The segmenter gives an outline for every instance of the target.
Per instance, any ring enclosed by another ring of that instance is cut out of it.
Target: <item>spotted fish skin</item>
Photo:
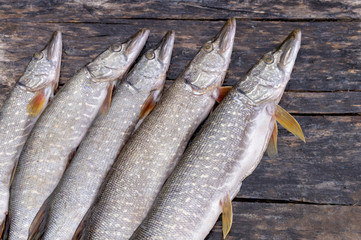
[[[0,112],[0,225],[3,221],[8,210],[9,194],[11,176],[25,142],[31,130],[53,95],[59,80],[62,51],[62,41],[61,32],[55,32],[52,37],[43,50],[35,54],[33,58],[27,67],[23,75],[16,84],[10,95]],[[41,110],[36,116],[30,115],[27,109],[28,105],[31,101],[38,93],[44,93],[44,105]]]
[[[108,174],[95,203],[90,211],[90,216],[86,221],[85,231],[82,239],[128,239],[146,215],[163,184],[182,154],[190,137],[198,126],[207,117],[215,102],[215,96],[224,79],[230,60],[235,32],[235,19],[230,19],[215,38],[204,45],[185,70],[167,91],[154,109],[124,147]]]
[[[149,96],[158,95],[164,86],[166,74],[170,63],[174,40],[174,32],[170,31],[156,48],[148,50],[141,58],[123,82],[118,86],[112,101],[112,105],[107,114],[99,116],[90,129],[81,144],[69,167],[66,171],[61,181],[52,194],[46,212],[49,212],[46,222],[44,233],[41,239],[60,240],[72,238],[78,226],[94,199],[101,183],[116,157],[119,151],[133,131],[139,118],[143,104],[145,103]]]
[[[30,224],[44,201],[53,191],[60,179],[68,162],[68,158],[79,144],[105,100],[109,90],[127,71],[142,49],[148,35],[148,30],[142,29],[126,42],[115,44],[101,54],[93,61],[76,73],[56,95],[52,103],[44,112],[39,119],[29,137],[20,156],[18,166],[16,170],[10,193],[9,218],[10,222],[9,239],[27,239]]]
[[[274,115],[275,109],[282,95],[291,73],[300,46],[301,36],[300,30],[296,30],[275,50],[268,53],[236,84],[226,97],[210,116],[203,126],[199,133],[185,152],[179,163],[165,184],[148,215],[132,236],[130,240],[153,239],[159,239],[168,240],[172,239],[189,240],[204,239],[217,221],[228,194],[233,199],[239,190],[241,182],[255,169],[262,157],[272,133],[275,121]]]

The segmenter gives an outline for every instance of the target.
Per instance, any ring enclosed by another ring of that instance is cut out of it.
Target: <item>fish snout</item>
[[[163,38],[162,40],[156,48],[156,51],[159,51],[158,57],[161,62],[167,65],[168,65],[171,59],[172,52],[174,43],[175,35],[174,29],[167,32],[167,33]]]
[[[142,49],[149,35],[150,31],[149,29],[143,28],[136,33],[126,42],[124,43],[125,47],[125,52],[127,56],[135,54],[138,55],[140,47]]]
[[[235,34],[236,28],[236,19],[234,18],[230,18],[218,33],[214,39],[214,43],[219,45],[218,46],[220,52],[227,55],[227,54],[231,54],[232,51]]]
[[[62,35],[60,31],[55,31],[52,36],[48,43],[44,49],[43,51],[46,51],[46,58],[51,61],[56,62],[60,61],[61,60],[62,46]]]
[[[291,72],[297,56],[298,52],[300,48],[301,40],[301,30],[299,29],[295,29],[297,30],[292,31],[288,37],[282,42],[278,49],[281,53],[280,58],[278,65],[282,70],[288,73]]]

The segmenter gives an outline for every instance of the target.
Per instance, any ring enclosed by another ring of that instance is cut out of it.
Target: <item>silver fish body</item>
[[[266,54],[248,73],[243,79],[236,84],[226,97],[210,116],[203,126],[200,132],[187,149],[179,163],[163,187],[148,215],[130,239],[134,240],[147,239],[161,239],[165,240],[172,239],[189,240],[204,239],[212,228],[217,220],[228,195],[233,199],[239,190],[241,182],[255,169],[262,157],[272,133],[275,121],[274,115],[275,109],[282,95],[291,73],[300,46],[301,36],[300,30],[296,30],[275,50]]]
[[[53,97],[54,91],[57,87],[59,79],[62,51],[62,43],[61,32],[55,32],[51,39],[42,51],[36,53],[26,69],[24,73],[15,86],[10,96],[4,104],[0,112],[0,224],[3,222],[8,210],[10,184],[11,176],[23,147],[29,134],[40,115],[47,105],[51,97]],[[44,103],[39,113],[34,116],[28,112],[28,105],[37,94],[44,94]]]
[[[55,188],[63,173],[71,154],[79,144],[109,93],[109,89],[125,74],[143,47],[148,35],[148,30],[142,29],[127,42],[115,44],[101,54],[93,61],[76,73],[56,95],[52,103],[42,114],[31,133],[20,157],[11,188],[10,194],[9,221],[10,219],[9,239],[27,239],[30,225],[43,203]]]
[[[38,232],[42,239],[56,240],[71,239],[85,214],[95,198],[100,185],[120,150],[134,129],[138,120],[144,105],[149,96],[156,98],[164,86],[166,74],[170,63],[174,40],[174,32],[170,31],[156,48],[148,50],[134,67],[122,83],[117,88],[112,100],[112,104],[107,114],[99,116],[93,124],[78,149],[76,154],[72,160],[61,181],[50,197],[50,200],[45,211],[47,215],[45,228]]]
[[[146,215],[161,187],[182,154],[191,136],[198,126],[207,117],[215,102],[215,98],[224,79],[230,60],[235,32],[235,19],[230,19],[215,38],[204,45],[185,70],[167,91],[154,109],[124,147],[108,174],[95,203],[90,210],[90,215],[85,222],[85,230],[82,239],[128,239]]]

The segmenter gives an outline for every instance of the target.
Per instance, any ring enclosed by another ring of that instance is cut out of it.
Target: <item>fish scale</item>
[[[106,178],[95,203],[90,210],[90,215],[86,220],[85,229],[82,239],[128,239],[146,215],[160,189],[182,154],[191,136],[198,126],[207,116],[213,107],[230,61],[235,31],[235,19],[230,19],[213,40],[205,44],[184,71],[167,91],[154,109],[124,147],[109,172]]]
[[[196,227],[202,226],[202,222],[206,219],[210,209],[214,209],[213,204],[219,204],[219,200],[223,200],[227,187],[227,181],[221,181],[227,179],[234,174],[234,169],[240,169],[240,164],[237,158],[242,156],[242,153],[246,147],[244,143],[246,142],[247,134],[242,133],[245,127],[243,123],[247,122],[257,113],[249,106],[239,107],[240,102],[228,101],[233,96],[231,91],[222,105],[218,106],[211,116],[201,128],[209,131],[201,131],[184,154],[184,161],[180,162],[182,167],[176,168],[169,180],[173,185],[167,184],[162,190],[161,196],[167,199],[176,199],[177,204],[167,201],[157,201],[157,212],[153,214],[153,210],[151,213],[152,218],[160,218],[162,222],[150,235],[142,234],[137,235],[132,239],[203,239],[200,237],[195,237],[197,231]],[[212,189],[212,191],[198,191],[192,187],[196,186],[202,189]],[[216,214],[220,214],[222,208],[218,207]],[[207,140],[207,144],[197,139]],[[178,219],[181,215],[181,220],[175,221],[173,219]],[[218,201],[209,201],[214,199],[218,199]],[[238,192],[238,187],[233,194]],[[164,238],[165,231],[167,237]],[[228,126],[231,122],[232,127]],[[248,125],[251,129],[252,124]],[[245,98],[243,102],[247,102]]]
[[[62,45],[61,32],[55,32],[46,47],[40,52],[35,54],[37,58],[33,57],[23,75],[19,80],[1,110],[0,115],[0,224],[2,223],[8,209],[10,181],[11,175],[16,164],[22,149],[31,130],[38,119],[42,111],[47,105],[58,83],[59,79],[61,61]],[[45,98],[44,105],[39,113],[33,116],[29,113],[27,108],[32,99],[41,91],[44,91]]]
[[[52,194],[45,210],[46,216],[46,223],[43,229],[40,229],[37,238],[46,239],[71,239],[81,221],[91,204],[102,181],[121,148],[125,143],[128,137],[133,131],[141,113],[141,110],[147,99],[155,94],[154,99],[156,99],[163,87],[167,70],[170,62],[174,39],[174,32],[170,30],[157,48],[148,50],[134,67],[122,83],[120,83],[113,97],[112,104],[107,114],[99,116],[94,123],[79,147],[69,167],[66,171],[61,181]],[[154,59],[148,56],[154,54]]]
[[[27,239],[30,225],[43,203],[55,188],[65,169],[69,158],[82,139],[98,112],[116,81],[125,74],[132,63],[136,58],[143,47],[149,30],[142,29],[129,40],[121,44],[117,43],[102,53],[93,61],[77,72],[57,94],[52,103],[43,113],[32,131],[20,157],[11,188],[9,214],[10,225],[9,230],[9,239]]]
[[[275,125],[277,105],[289,80],[292,69],[300,46],[301,32],[296,30],[275,50],[268,53],[236,84],[207,120],[198,134],[187,149],[176,167],[170,176],[159,194],[147,216],[131,237],[130,240],[147,240],[156,239],[169,240],[173,239],[186,240],[204,239],[214,225],[223,209],[227,199],[233,199],[239,191],[243,179],[250,175],[259,163],[268,144]]]

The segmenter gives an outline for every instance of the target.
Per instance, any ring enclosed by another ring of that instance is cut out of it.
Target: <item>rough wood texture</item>
[[[4,22],[0,25],[0,63],[3,70],[0,79],[0,89],[6,89],[20,77],[35,50],[41,48],[55,29],[63,31],[64,51],[61,76],[61,83],[65,83],[77,70],[115,41],[124,39],[142,27],[147,27],[151,29],[151,35],[147,45],[154,45],[168,29],[176,29],[176,39],[172,62],[168,74],[168,79],[175,79],[194,55],[201,44],[211,38],[222,25],[224,21],[190,21],[130,20],[123,20],[118,24],[69,24],[65,23],[57,24],[14,23]],[[231,85],[249,69],[265,52],[275,47],[292,29],[301,28],[303,32],[302,45],[291,80],[286,90],[309,91],[333,91],[337,90],[354,91],[361,90],[361,81],[359,77],[361,73],[361,32],[360,23],[321,22],[311,23],[296,22],[288,23],[271,22],[239,21],[232,60],[225,84]]]
[[[307,143],[302,143],[281,127],[279,133],[279,155],[274,161],[265,156],[254,173],[245,180],[241,190],[234,202],[234,224],[228,239],[361,239],[361,156],[361,2],[352,0],[264,1],[202,1],[198,0],[176,1],[136,1],[80,0],[66,1],[62,0],[10,1],[0,0],[0,106],[13,85],[21,75],[35,50],[40,50],[55,30],[62,30],[64,50],[61,74],[61,84],[65,83],[77,70],[115,41],[125,39],[142,27],[149,27],[152,32],[146,47],[154,45],[168,29],[177,31],[172,61],[168,75],[168,85],[178,76],[202,44],[214,35],[229,17],[237,17],[237,30],[232,60],[225,84],[232,85],[267,51],[273,49],[292,29],[301,28],[303,36],[301,49],[289,84],[280,105],[296,116],[304,130]],[[221,229],[219,221],[207,239],[212,240],[221,239]]]
[[[222,1],[214,0],[200,1],[202,0],[184,1],[174,0],[170,1],[166,0],[158,1],[154,0],[148,1],[131,1],[101,0],[93,1],[79,0],[75,1],[55,0],[50,1],[46,0],[41,0],[29,1],[23,0],[12,3],[5,0],[1,0],[0,19],[7,19],[13,21],[61,21],[82,22],[86,21],[99,22],[115,22],[119,19],[132,18],[183,19],[224,19],[234,17],[260,19],[280,19],[284,20],[301,19],[305,20],[324,19],[344,19],[348,20],[359,19],[361,12],[361,2],[353,0],[337,0],[333,1],[325,0],[310,0],[306,1],[290,0],[284,0],[280,1],[274,0],[269,1],[265,0],[251,1]]]
[[[288,111],[293,114],[329,114],[327,115],[336,114],[350,114],[361,113],[361,92],[357,91],[357,92],[342,91],[344,92],[285,92],[280,103],[280,105]]]
[[[278,140],[279,154],[277,158],[272,160],[265,156],[252,175],[245,179],[238,197],[243,198],[282,200],[286,201],[290,200],[315,203],[334,204],[361,205],[361,163],[360,159],[361,139],[361,116],[295,116],[303,128],[306,139],[306,144],[298,139],[281,127],[279,127],[279,136]]]
[[[327,206],[287,204],[251,203],[233,202],[234,212],[233,224],[238,226],[231,229],[230,234],[227,240],[239,240],[243,239],[252,240],[259,240],[261,239],[274,240],[305,239],[326,240],[353,240],[360,239],[361,233],[361,227],[360,222],[361,210],[361,206]],[[213,230],[206,240],[222,239],[221,221],[218,221]]]

